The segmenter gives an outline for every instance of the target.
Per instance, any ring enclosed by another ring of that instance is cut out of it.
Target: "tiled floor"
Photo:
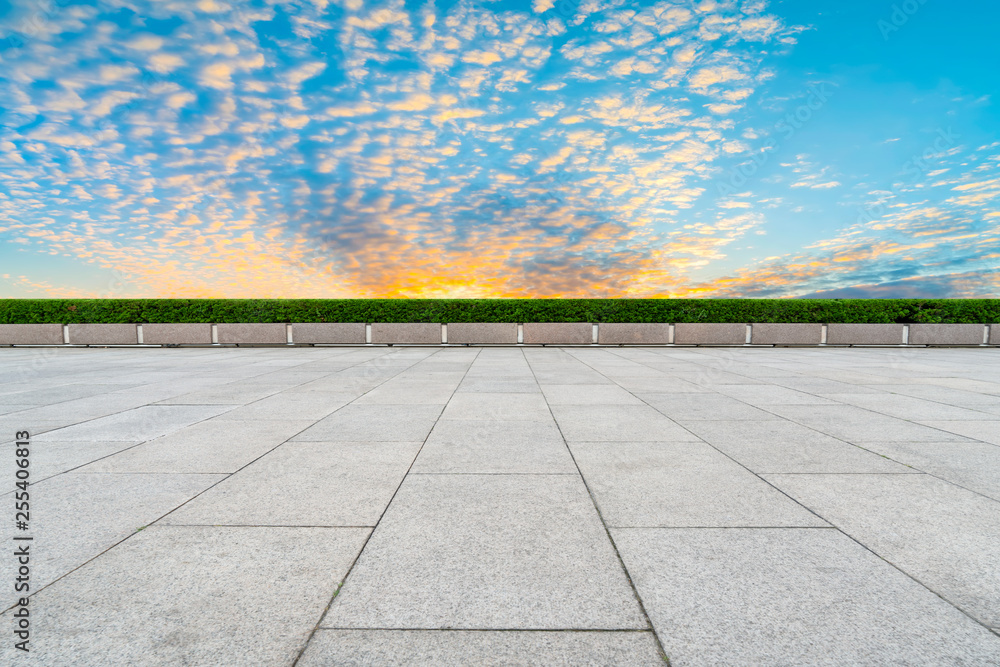
[[[31,653],[12,648],[14,558],[0,558],[4,614],[0,664],[109,665],[665,664],[680,665],[1000,665],[1000,355],[993,349],[515,348],[330,347],[214,349],[0,349],[0,474],[6,486],[5,544],[14,545],[14,432],[31,431]]]

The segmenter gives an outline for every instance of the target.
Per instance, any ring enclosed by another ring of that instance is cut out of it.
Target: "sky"
[[[617,0],[102,0],[0,0],[0,298],[723,297],[1000,297],[1000,40],[1000,4],[971,0],[780,0],[633,2]]]

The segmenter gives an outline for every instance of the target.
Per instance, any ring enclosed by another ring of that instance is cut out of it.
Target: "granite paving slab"
[[[423,381],[414,381],[404,382],[393,379],[375,388],[356,399],[356,405],[396,405],[415,404],[443,406],[449,402],[457,387],[458,382]]]
[[[260,399],[276,394],[287,387],[282,384],[261,384],[256,382],[238,381],[183,394],[160,401],[161,404],[170,404],[179,405],[183,404],[198,405],[208,404],[233,405],[241,405],[251,403]]]
[[[914,443],[908,442],[867,442],[866,447],[872,451],[920,471],[928,473],[957,485],[1000,501],[1000,447],[972,440],[965,442]]]
[[[997,663],[1000,509],[1000,361],[995,348],[738,347],[285,347],[0,349],[0,414],[0,472],[13,486],[15,430],[31,430],[33,562],[43,588],[32,592],[33,664],[281,665],[309,664],[644,664],[666,645],[672,664],[872,664],[983,665]],[[14,559],[0,559],[0,576],[9,582]]]
[[[540,392],[538,384],[534,378],[529,376],[515,379],[493,379],[489,377],[477,377],[469,375],[458,387],[457,393],[470,392],[509,393],[536,393]]]
[[[570,448],[608,527],[677,527],[826,526],[825,522],[738,464],[704,443],[682,442],[570,442]]]
[[[161,523],[186,525],[364,526],[375,526],[420,449],[420,442],[401,443],[294,442],[284,444],[223,481],[163,519]]]
[[[34,388],[13,393],[5,393],[0,396],[0,404],[35,406],[49,406],[68,401],[107,393],[120,389],[121,385],[70,383],[51,387]]]
[[[994,414],[1000,417],[1000,397],[987,395],[953,388],[923,384],[885,385],[881,388],[888,392],[930,400],[940,403],[977,410]]]
[[[549,405],[643,405],[642,401],[628,391],[616,385],[578,385],[574,384],[564,385],[545,384],[541,386],[545,399]]]
[[[830,398],[842,403],[852,405],[890,416],[912,421],[943,420],[997,420],[997,415],[977,410],[949,405],[934,401],[888,393],[884,394],[862,393],[864,394],[828,394]]]
[[[80,664],[95,667],[130,665],[292,665],[368,535],[370,529],[209,527],[151,526],[34,597],[32,604],[35,639],[29,664],[57,667]],[[0,659],[11,665],[20,664],[10,641],[0,644]],[[10,612],[6,612],[4,622],[10,624]]]
[[[681,441],[698,439],[685,429],[647,405],[617,405],[595,406],[571,405],[552,405],[551,409],[565,438],[572,441]]]
[[[541,394],[476,392],[456,394],[448,403],[441,416],[442,419],[472,420],[489,420],[552,421],[552,416],[545,399]]]
[[[1000,658],[1000,638],[904,574],[840,533],[830,529],[612,529],[613,536],[672,666],[749,665],[969,665],[995,664]]]
[[[756,473],[780,472],[789,473],[827,473],[916,472],[903,465],[879,455],[878,450],[866,444],[867,450],[790,421],[710,420],[685,421],[681,419],[680,424],[705,441]]]
[[[42,434],[51,432],[66,426],[65,420],[45,420],[33,419],[29,421],[18,418],[16,413],[13,414],[0,416],[0,440],[4,444],[12,443],[15,437],[15,433],[26,430],[34,437]]]
[[[961,421],[957,420],[941,421],[920,421],[919,423],[938,430],[947,434],[954,434],[958,436],[965,436],[961,439],[969,438],[996,445],[1000,445],[1000,419],[991,421]]]
[[[573,476],[459,475],[413,475],[404,482],[320,626],[325,628],[448,629],[644,629],[648,626],[581,480]]]
[[[456,420],[441,419],[434,427],[412,469],[412,473],[491,473],[495,474],[530,473],[575,473],[576,469],[558,429],[550,417],[548,421]]]
[[[104,417],[135,408],[142,407],[148,402],[144,398],[134,395],[122,394],[114,391],[107,393],[66,401],[53,405],[45,405],[28,409],[16,413],[16,418],[21,419],[23,423],[38,420],[55,420],[60,421],[66,426],[80,422]]]
[[[73,472],[60,475],[30,485],[30,514],[32,542],[35,557],[31,559],[31,591],[37,591],[164,515],[220,480],[221,475],[153,475],[135,474],[113,475]],[[14,558],[6,558],[0,565],[0,573],[6,581],[14,582],[16,564]],[[12,537],[18,533],[11,522],[4,522],[3,537],[8,545],[14,544]],[[13,508],[14,498],[12,492],[3,497]],[[11,603],[10,596],[4,598],[4,609]]]
[[[140,444],[138,441],[61,441],[37,440],[40,445],[31,451],[30,462],[31,479],[35,482],[63,473]],[[8,488],[14,489],[16,464],[14,456],[5,456],[0,463],[0,479],[5,480]]]
[[[319,420],[358,398],[357,393],[309,392],[294,394],[287,392],[281,392],[229,410],[220,414],[216,419],[228,421],[257,420]]]
[[[660,372],[656,375],[639,377],[619,377],[615,380],[615,384],[632,393],[711,393],[713,390],[690,381],[665,372]]]
[[[433,667],[451,665],[471,665],[503,666],[514,665],[561,666],[570,667],[581,665],[664,666],[652,633],[635,631],[615,632],[462,631],[370,630],[320,630],[316,633],[298,664],[301,667],[381,665],[400,665]]]
[[[1000,559],[1000,503],[928,475],[766,475],[766,479],[804,505],[975,618],[991,627],[1000,627],[1000,570],[995,566]]]
[[[958,435],[949,436],[949,432],[931,426],[889,416],[853,406],[841,405],[779,405],[769,407],[769,411],[789,420],[854,444],[863,444],[870,441],[916,441],[933,442],[945,440],[954,440],[958,441],[966,439]],[[989,424],[991,422],[966,422],[971,423]]]
[[[636,393],[639,398],[666,416],[674,420],[706,420],[727,419],[750,420],[774,420],[781,419],[767,411],[754,407],[734,398],[718,394]]]
[[[272,420],[240,421],[210,420],[193,425],[92,463],[80,470],[87,472],[135,473],[231,473],[236,471],[308,427],[312,422],[308,420]]]
[[[105,441],[109,440],[132,441],[144,441],[158,437],[220,414],[225,411],[226,407],[210,405],[204,406],[180,406],[146,405],[51,431],[39,437],[39,441]]]
[[[810,405],[833,404],[836,402],[828,398],[780,386],[772,385],[741,384],[731,385],[716,384],[711,388],[715,391],[753,406],[765,408],[770,405]]]
[[[350,404],[315,423],[294,438],[298,441],[423,441],[440,415],[442,408],[440,404],[424,405],[366,405]]]

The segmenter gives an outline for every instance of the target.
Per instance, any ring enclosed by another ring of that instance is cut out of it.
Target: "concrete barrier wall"
[[[293,323],[292,328],[292,339],[295,344],[366,344],[366,323]]]
[[[544,344],[589,345],[593,343],[593,325],[589,323],[523,323],[523,344]]]
[[[442,344],[442,325],[438,323],[372,323],[371,328],[372,344]]]
[[[913,345],[981,345],[984,341],[984,325],[980,324],[912,324],[909,328],[909,343]]]
[[[221,323],[216,325],[219,344],[243,344],[248,345],[271,344],[287,344],[287,329],[285,324],[281,323]]]
[[[0,324],[0,345],[60,345],[64,343],[63,336],[63,329],[61,324]]]
[[[826,324],[826,338],[822,339],[823,324],[757,323],[752,325],[751,344],[766,345],[842,346],[846,345],[973,346],[989,345],[1000,346],[1000,324]],[[671,341],[669,323],[606,323],[598,326],[598,345],[745,345],[747,325],[740,323],[676,323]],[[296,323],[291,326],[293,344],[366,345],[366,323]],[[518,323],[452,323],[447,325],[447,345],[518,345]],[[208,323],[150,323],[141,325],[141,343],[147,345],[213,345],[212,325]],[[288,345],[288,325],[281,323],[221,323],[216,325],[216,344]],[[524,323],[522,342],[527,345],[591,345],[595,325],[589,323]],[[139,327],[134,324],[70,324],[65,327],[69,345],[135,345],[139,343]],[[442,344],[442,325],[435,323],[372,323],[371,344]],[[0,324],[0,346],[21,345],[64,345],[63,324],[48,324]]]
[[[75,345],[134,345],[138,343],[137,324],[68,324],[68,339],[70,344]]]
[[[673,344],[684,345],[743,345],[746,341],[747,325],[743,323],[676,323]]]
[[[831,345],[901,345],[904,341],[904,324],[849,324],[833,323],[828,325],[826,344]]]
[[[448,323],[447,328],[448,344],[517,344],[517,323]]]
[[[820,345],[822,337],[822,325],[817,323],[752,323],[751,344],[792,345]]]
[[[211,324],[207,323],[150,323],[141,325],[143,341],[144,344],[162,345],[201,345],[212,344],[212,337]]]
[[[669,324],[653,323],[603,323],[598,325],[598,344],[623,344],[660,345],[669,343]]]

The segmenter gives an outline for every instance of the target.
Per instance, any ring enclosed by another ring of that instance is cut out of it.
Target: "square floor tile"
[[[323,611],[366,539],[370,529],[206,527],[151,526],[34,597],[31,602],[32,632],[31,665],[86,665],[96,667],[124,665],[291,665],[304,646]],[[0,660],[10,665],[19,664],[11,641],[0,644]],[[2,621],[11,625],[10,611]]]
[[[407,477],[321,625],[328,628],[574,629],[642,629],[645,624],[633,594],[582,482],[573,476],[419,475]]]
[[[116,475],[73,472],[52,477],[29,486],[30,516],[30,535],[34,537],[31,579],[32,590],[36,591],[101,553],[140,528],[150,524],[222,479],[221,475],[127,474]],[[8,581],[13,581],[15,563],[13,557],[0,561],[0,570]],[[5,523],[2,534],[9,546],[16,532],[12,521]],[[15,496],[9,492],[3,497],[13,509]]]
[[[1000,447],[976,441],[967,442],[915,443],[889,442],[885,443],[874,442],[865,444],[869,449],[920,471],[928,473],[952,483],[1000,501]]]
[[[826,529],[613,529],[613,536],[672,666],[759,665],[983,665],[1000,662],[1000,639],[916,582],[837,531]]]
[[[550,407],[565,438],[574,441],[697,441],[697,437],[649,406],[613,405],[596,406],[563,405]]]
[[[449,401],[442,414],[442,419],[457,420],[552,421],[552,416],[544,397],[536,393],[504,393],[471,392],[457,394]]]
[[[810,473],[917,472],[885,457],[791,421],[758,421],[738,420],[716,421],[681,421],[681,424],[707,442],[756,473]]]
[[[822,526],[826,523],[739,465],[704,443],[681,442],[597,443],[573,443],[569,446],[608,526],[697,526],[710,527],[733,526]]]
[[[549,421],[507,421],[439,420],[412,468],[415,473],[576,473],[576,469],[558,429],[550,417]]]
[[[225,412],[229,408],[222,406],[172,406],[150,405],[132,409],[49,432],[37,439],[41,442],[50,441],[143,441],[155,438],[210,418]]]
[[[350,404],[314,424],[293,439],[299,441],[424,441],[442,411],[442,405],[362,405]]]
[[[169,524],[322,526],[374,526],[385,509],[417,454],[421,443],[396,443],[295,442],[283,444],[166,517],[163,522]]]
[[[559,632],[501,631],[327,630],[321,629],[314,636],[298,665],[302,667],[315,667],[333,665],[402,665],[436,667],[447,665],[470,665],[495,666],[518,665],[575,666],[580,665],[663,666],[652,632]]]
[[[550,385],[541,386],[546,400],[551,405],[643,405],[642,401],[626,390],[616,385]]]
[[[1000,551],[1000,503],[927,475],[766,475],[767,479],[804,505],[975,618],[992,627],[1000,626]]]
[[[209,420],[182,429],[90,464],[81,470],[85,472],[121,472],[231,473],[236,471],[308,427],[312,421],[304,420],[279,421],[275,420],[243,421]]]

